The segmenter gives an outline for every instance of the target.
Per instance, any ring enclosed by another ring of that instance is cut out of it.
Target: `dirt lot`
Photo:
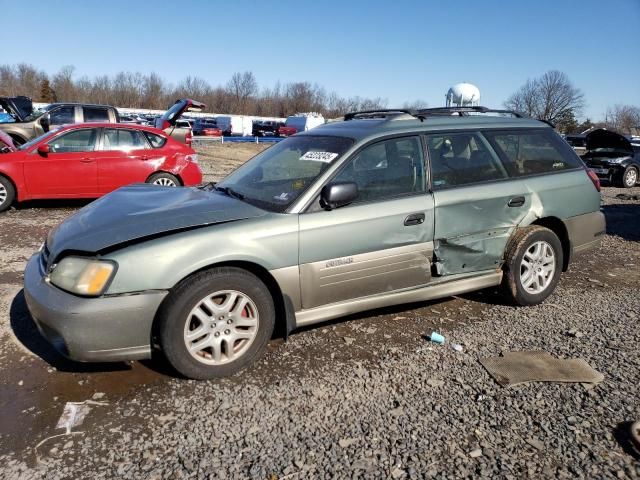
[[[27,258],[38,248],[48,230],[86,202],[30,203],[0,215],[0,443],[0,478],[283,478],[530,477],[639,478],[639,458],[629,441],[629,422],[640,419],[640,353],[640,201],[617,199],[619,192],[640,194],[640,190],[603,189],[608,231],[602,248],[580,258],[562,278],[559,289],[545,304],[523,310],[505,306],[495,292],[487,291],[436,301],[378,310],[294,333],[287,342],[273,341],[266,357],[241,375],[220,381],[196,382],[179,379],[161,361],[114,364],[79,364],[63,359],[40,338],[27,311],[21,291],[22,272]],[[499,354],[501,350],[545,350],[558,357],[582,357],[605,376],[605,382],[590,390],[578,384],[532,384],[508,389],[497,386],[477,361],[479,356]],[[206,180],[215,180],[263,148],[263,144],[216,145],[199,151]],[[54,428],[66,402],[96,401],[83,424],[70,435]],[[463,353],[431,344],[424,337],[434,329],[463,345]]]

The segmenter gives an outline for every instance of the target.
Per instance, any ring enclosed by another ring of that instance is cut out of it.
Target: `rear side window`
[[[482,132],[501,157],[510,175],[516,177],[574,169],[580,167],[580,161],[569,145],[551,131],[546,130],[536,130],[505,132]]]
[[[149,141],[153,148],[160,148],[164,146],[167,140],[163,137],[159,135],[151,133],[152,132],[144,132],[145,135]]]
[[[89,107],[84,107],[84,122],[109,122],[109,116],[107,108]]]
[[[491,150],[484,139],[478,133],[446,133],[427,136],[427,144],[432,173],[432,185],[434,190],[451,187],[460,186],[489,181],[500,180],[508,177],[507,171],[499,160]]]
[[[148,145],[142,133],[136,130],[120,129],[105,129],[104,131],[103,150],[120,151],[127,151],[148,148]]]
[[[75,130],[57,137],[48,143],[51,153],[63,153],[86,152],[94,151],[97,133],[96,129],[85,129],[81,130]]]

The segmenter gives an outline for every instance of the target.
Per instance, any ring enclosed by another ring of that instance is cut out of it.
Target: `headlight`
[[[114,274],[116,269],[116,264],[113,262],[73,256],[69,256],[60,261],[49,275],[49,281],[54,285],[62,289],[78,295],[93,296],[98,296],[102,294],[108,285]]]
[[[619,164],[623,162],[631,159],[630,155],[625,157],[611,158],[606,161],[611,164]]]

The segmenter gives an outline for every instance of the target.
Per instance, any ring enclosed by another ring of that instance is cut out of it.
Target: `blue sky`
[[[77,75],[112,74],[121,70],[155,72],[174,83],[189,75],[202,77],[213,85],[224,84],[235,71],[252,70],[261,86],[271,86],[277,81],[312,81],[343,96],[384,97],[391,107],[422,98],[431,106],[442,106],[447,88],[464,80],[479,86],[484,106],[498,106],[525,81],[554,68],[565,72],[585,94],[587,105],[584,116],[600,120],[608,106],[620,103],[640,105],[640,0],[524,1],[349,1],[189,1],[81,0],[31,1],[0,0],[3,16],[17,21],[4,22],[0,34],[2,64],[26,62],[53,74],[63,65],[75,65]]]

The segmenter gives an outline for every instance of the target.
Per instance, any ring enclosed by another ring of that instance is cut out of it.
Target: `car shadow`
[[[14,208],[17,210],[23,210],[41,208],[70,208],[75,209],[84,207],[96,199],[49,199],[47,200],[28,200],[14,204]]]
[[[10,325],[17,340],[26,348],[58,371],[77,373],[102,372],[110,372],[128,370],[132,369],[131,364],[127,362],[103,362],[91,363],[77,362],[69,359],[60,354],[40,333],[27,307],[22,289],[14,298],[10,307]],[[139,362],[149,369],[166,376],[175,377],[176,374],[166,361],[159,359]]]
[[[640,241],[640,204],[635,203],[631,204],[617,204],[605,205],[603,209],[606,219],[608,234],[618,236],[626,240]]]
[[[636,449],[636,448],[631,437],[631,427],[633,423],[629,421],[620,423],[613,429],[613,435],[616,440],[624,451],[629,455],[638,460],[640,460],[640,450]]]

